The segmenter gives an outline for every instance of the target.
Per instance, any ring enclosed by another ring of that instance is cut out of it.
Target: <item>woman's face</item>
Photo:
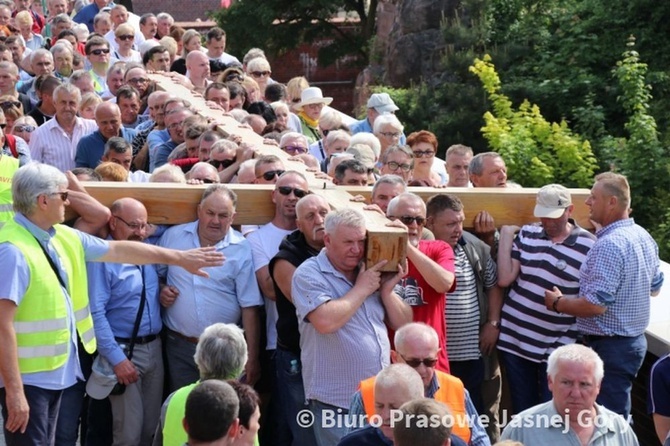
[[[254,86],[250,88],[247,92],[248,100],[249,103],[257,102],[261,100],[261,97],[260,90]]]
[[[192,36],[186,43],[184,47],[187,51],[188,52],[194,51],[200,49],[200,39],[196,36]]]
[[[324,107],[324,103],[318,103],[316,104],[309,104],[305,105],[302,107],[305,114],[311,119],[316,121],[320,118],[321,112]]]
[[[401,132],[389,124],[381,126],[380,132],[375,135],[379,138],[381,145],[381,152],[383,153],[386,149],[392,145],[395,145],[399,143],[401,135]]]
[[[32,132],[37,128],[31,124],[23,123],[16,123],[13,125],[11,134],[15,136],[19,137],[29,143]]]
[[[424,142],[420,142],[413,145],[411,149],[414,153],[415,163],[415,167],[418,167],[421,172],[427,168],[431,168],[434,160],[435,154],[435,150],[432,144]]]
[[[277,118],[277,122],[285,127],[288,127],[288,121],[289,113],[287,108],[283,107],[280,107],[275,110],[275,114]]]
[[[79,113],[80,117],[87,119],[95,119],[95,111],[96,105],[91,104],[82,108],[81,108]]]

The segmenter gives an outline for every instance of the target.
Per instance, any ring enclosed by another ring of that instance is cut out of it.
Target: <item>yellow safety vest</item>
[[[18,360],[21,373],[32,373],[56,370],[65,364],[69,355],[71,343],[66,302],[59,282],[38,242],[29,231],[12,220],[6,223],[0,230],[0,243],[9,242],[16,246],[23,254],[30,271],[30,283],[22,300],[17,309],[14,320],[18,351]],[[71,297],[78,333],[86,351],[92,354],[96,349],[96,342],[89,302],[84,250],[78,235],[71,228],[61,225],[54,226],[56,233],[51,240],[52,245],[58,254],[62,269],[66,272],[68,292]]]
[[[11,188],[12,184],[12,179],[19,166],[19,160],[15,158],[5,155],[0,155],[0,228],[6,222],[12,220],[14,215],[12,202],[12,192]]]

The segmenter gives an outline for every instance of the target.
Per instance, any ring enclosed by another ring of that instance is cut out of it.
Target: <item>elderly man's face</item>
[[[413,168],[413,159],[404,153],[402,152],[396,151],[386,155],[386,163],[384,163],[381,169],[382,175],[391,174],[399,176],[406,182],[410,180]]]
[[[405,191],[405,189],[402,184],[380,183],[375,190],[375,194],[373,195],[371,200],[372,204],[375,204],[381,208],[384,213],[387,213],[388,205],[391,200]]]
[[[123,97],[118,100],[118,105],[121,111],[121,119],[124,124],[133,124],[137,119],[138,113],[139,115],[140,105],[139,98],[135,94],[130,97]]]
[[[330,210],[328,203],[321,197],[317,195],[310,195],[300,200],[305,200],[296,212],[296,221],[297,227],[304,236],[309,245],[315,247],[323,247],[324,241],[324,225],[326,216]]]
[[[223,150],[218,150],[214,153],[210,153],[211,147],[215,142],[207,142],[203,140],[200,144],[200,157],[208,156],[210,164],[211,164],[220,172],[234,163],[236,156],[236,151],[231,148],[226,148]]]
[[[158,36],[156,37],[162,37],[168,35],[169,35],[170,29],[173,23],[170,19],[162,18],[164,19],[161,19],[157,20],[157,32]]]
[[[361,186],[366,186],[368,182],[368,177],[367,173],[357,173],[350,169],[344,171],[344,175],[341,182],[338,183],[338,185]]]
[[[65,216],[65,206],[69,205],[69,201],[67,197],[67,186],[59,186],[58,191],[50,194],[44,194],[46,201],[45,207],[41,209],[44,214],[45,219],[51,224],[63,223]]]
[[[304,138],[296,136],[294,137],[286,138],[281,145],[281,149],[287,153],[292,156],[301,154],[308,153],[309,148]]]
[[[198,234],[202,241],[214,243],[221,241],[226,235],[234,219],[235,213],[235,209],[232,202],[228,196],[223,193],[217,192],[208,196],[197,208],[198,224]]]
[[[600,383],[595,380],[595,366],[592,364],[588,364],[566,361],[558,361],[556,375],[553,379],[549,375],[548,380],[549,390],[552,392],[554,404],[558,413],[569,416],[572,420],[576,420],[580,413],[584,411],[589,412],[594,409],[594,405],[600,390]]]
[[[408,230],[409,241],[413,246],[417,247],[421,238],[423,228],[425,224],[425,210],[417,201],[404,196],[400,200],[393,210],[392,216],[387,212],[387,217],[393,220],[397,219],[407,226]]]
[[[283,164],[280,162],[273,163],[266,163],[256,167],[255,171],[256,177],[255,184],[275,184],[278,178],[285,170]]]
[[[111,94],[115,96],[119,88],[121,88],[124,84],[124,75],[122,71],[114,71],[107,76],[106,81],[108,87]]]
[[[504,161],[499,157],[486,157],[483,161],[483,167],[481,176],[472,174],[470,176],[472,182],[475,187],[507,187],[506,181],[507,179],[507,170]]]
[[[449,244],[453,248],[458,242],[463,232],[463,221],[465,220],[465,216],[463,210],[459,211],[455,211],[451,209],[447,209],[433,215],[428,219],[427,226],[433,233],[436,240],[441,240]]]
[[[80,91],[82,95],[88,93],[94,93],[95,89],[93,81],[90,76],[83,76],[77,80],[74,84]]]
[[[0,52],[0,62],[12,62],[13,64],[13,56],[10,50],[8,49],[5,51]]]
[[[9,25],[10,24],[11,18],[11,10],[7,7],[1,7],[0,10],[0,25],[5,26]]]
[[[157,125],[162,126],[164,125],[165,121],[164,105],[167,98],[164,96],[159,95],[157,96],[151,95],[148,99],[148,105],[151,119],[155,121]]]
[[[190,172],[189,177],[190,179],[203,181],[205,183],[219,183],[220,179],[215,169],[210,166],[204,165],[206,166],[195,166]]]
[[[32,2],[31,0],[14,0],[15,7],[17,11],[29,10]]]
[[[210,159],[211,148],[216,141],[212,140],[206,140],[202,137],[199,142],[198,149],[198,157],[199,161],[209,161]],[[221,170],[223,169],[218,169]]]
[[[36,55],[31,61],[31,65],[32,69],[36,76],[47,74],[52,74],[54,66],[53,60],[50,54]]]
[[[158,24],[156,17],[150,17],[146,19],[145,24],[140,24],[140,30],[144,36],[147,40],[152,38],[156,35]]]
[[[184,143],[184,130],[183,121],[192,114],[184,110],[178,112],[172,113],[166,116],[165,121],[166,126],[170,135],[172,141],[178,144]]]
[[[60,74],[64,76],[68,76],[72,74],[73,70],[73,55],[67,50],[57,52],[54,56],[54,63],[55,71]]]
[[[123,153],[118,153],[112,150],[106,158],[103,158],[103,161],[113,162],[113,163],[121,165],[126,171],[130,171],[132,160],[132,150],[128,150]]]
[[[383,434],[389,439],[393,439],[393,429],[391,424],[392,412],[399,409],[405,403],[412,400],[413,396],[409,389],[409,386],[399,382],[398,385],[388,385],[388,386],[376,384],[374,395],[374,407],[375,413],[381,417],[382,423],[380,428]]]
[[[112,107],[111,104],[105,104],[98,107],[95,114],[95,119],[101,133],[105,139],[108,139],[119,135],[122,124],[120,111],[118,107]]]
[[[445,167],[449,177],[448,187],[467,187],[469,179],[469,165],[473,156],[470,154],[452,154],[447,157],[445,164]]]
[[[362,260],[365,254],[365,250],[366,230],[364,226],[359,227],[340,225],[331,233],[325,235],[324,240],[325,246],[327,250],[327,255],[330,261],[337,270],[344,273],[354,272]]]
[[[125,206],[112,215],[110,222],[110,233],[115,240],[143,241],[146,237],[147,223],[148,218],[146,209],[142,206]]]
[[[116,27],[128,21],[128,12],[120,8],[116,8],[111,11],[111,19],[115,26]]]
[[[14,63],[15,63],[18,67],[23,59],[25,48],[18,38],[17,40],[13,42],[8,45],[9,48],[12,53]]]
[[[17,77],[10,69],[4,68],[0,68],[0,91],[5,92],[14,89],[17,81]]]
[[[56,109],[56,116],[60,119],[70,122],[76,118],[80,99],[81,99],[80,95],[61,91],[55,98],[54,105]]]
[[[142,68],[136,67],[138,68],[133,68],[128,71],[125,76],[126,82],[129,85],[133,86],[140,93],[140,97],[143,97],[147,90],[149,85],[149,79],[145,70]]]
[[[437,339],[427,339],[423,336],[411,336],[406,339],[405,345],[399,346],[396,345],[396,350],[392,352],[392,362],[397,363],[404,363],[415,369],[421,377],[425,388],[429,386],[433,378],[438,360],[439,344]]]
[[[50,0],[48,3],[49,14],[53,17],[59,14],[66,13],[67,11],[67,0]]]

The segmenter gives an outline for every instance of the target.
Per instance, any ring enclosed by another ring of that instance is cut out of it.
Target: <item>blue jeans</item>
[[[604,363],[605,374],[601,386],[597,402],[627,419],[631,409],[631,396],[632,384],[643,362],[647,349],[647,342],[644,334],[636,337],[607,337],[599,340],[584,342],[600,356]]]
[[[325,420],[324,411],[328,411],[330,415],[334,415],[336,421],[339,415],[341,419],[344,419],[344,415],[348,414],[348,409],[344,409],[314,400],[309,400],[309,409],[313,416],[313,429],[317,446],[337,446],[341,439],[348,433],[348,429],[343,421],[339,426],[336,424],[332,427],[325,427],[324,424],[327,420]]]
[[[507,352],[500,351],[500,357],[504,365],[506,378],[508,383],[511,396],[513,413],[517,414],[522,411],[541,403],[551,400],[552,396],[548,388],[547,373],[547,362],[537,363]]]
[[[81,381],[77,381],[74,385],[63,390],[60,409],[58,416],[55,440],[55,446],[75,446],[79,435],[80,419],[82,415],[85,395],[85,382]]]
[[[482,385],[484,381],[485,370],[484,359],[480,357],[478,360],[458,361],[449,361],[450,370],[450,374],[460,379],[469,393],[472,401],[478,414],[484,414],[484,407],[482,397]]]
[[[313,445],[316,441],[313,430],[309,428],[300,427],[296,420],[297,414],[308,407],[305,400],[305,396],[304,387],[302,379],[302,369],[300,356],[293,353],[287,350],[277,347],[274,358],[276,370],[276,383],[274,396],[276,400],[276,407],[281,409],[280,419],[277,420],[278,423],[286,423],[290,429],[293,440],[290,444],[294,446]],[[280,446],[279,442],[275,442],[275,445]]]
[[[56,424],[63,390],[50,390],[28,385],[24,385],[24,392],[29,408],[29,420],[26,430],[23,434],[19,431],[12,433],[7,431],[3,422],[3,426],[6,446],[16,446],[53,445],[55,440]],[[2,416],[4,421],[8,419],[8,414],[6,402],[6,392],[4,387],[0,389],[0,404],[2,407]]]

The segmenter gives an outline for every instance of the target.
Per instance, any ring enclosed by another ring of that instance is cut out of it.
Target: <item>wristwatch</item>
[[[498,329],[500,329],[500,321],[498,320],[491,320],[486,323],[488,323],[494,327]]]

